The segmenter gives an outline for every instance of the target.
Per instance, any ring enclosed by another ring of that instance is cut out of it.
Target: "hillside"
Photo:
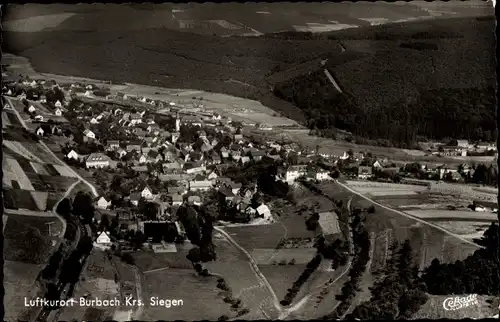
[[[418,135],[436,138],[450,136],[485,139],[494,134],[474,133],[479,125],[483,125],[483,131],[492,131],[493,95],[495,62],[493,53],[495,44],[493,20],[482,18],[446,19],[350,29],[310,37],[301,33],[287,33],[286,37],[277,36],[249,37],[223,37],[197,34],[164,29],[121,30],[117,28],[104,28],[98,34],[78,28],[74,31],[64,28],[32,33],[4,32],[4,50],[30,59],[35,69],[42,72],[178,88],[193,88],[255,99],[284,115],[303,123],[317,111],[330,114],[327,118],[345,118],[327,123],[326,127],[333,126],[349,130],[358,135],[393,140],[390,135],[380,133],[369,124],[363,123],[367,110],[371,111],[370,118],[379,117],[389,127],[401,118],[402,105],[413,104],[408,122],[416,125],[407,135],[412,141]],[[457,126],[446,131],[422,128],[427,119],[435,119],[434,105],[443,107],[436,127],[445,122],[457,121],[468,124],[471,110],[481,109],[463,134],[456,132]],[[327,67],[344,91],[345,97],[335,99],[319,78],[325,76],[316,61],[326,59]],[[335,101],[347,99],[349,103],[342,108],[348,114],[341,113]],[[291,97],[291,87],[305,94],[300,97]],[[457,110],[452,106],[459,101],[461,115],[453,116]],[[471,91],[481,100],[472,102],[468,98]],[[419,109],[423,102],[433,101],[423,111]],[[365,125],[361,131],[352,128],[361,122]],[[314,100],[307,99],[315,93],[323,93]],[[277,90],[275,95],[269,90],[274,86]]]

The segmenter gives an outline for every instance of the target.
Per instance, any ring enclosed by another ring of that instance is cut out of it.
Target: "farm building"
[[[111,239],[108,232],[102,231],[98,236],[96,240],[96,243],[99,245],[106,246],[110,246],[111,244]]]
[[[358,169],[358,178],[361,179],[367,179],[373,176],[372,168],[370,167],[364,166],[360,166]]]
[[[66,155],[67,159],[72,159],[77,160],[79,159],[79,155],[78,154],[75,150],[72,150]]]
[[[340,228],[337,215],[335,212],[321,212],[323,213],[319,213],[319,226],[321,230],[322,233],[325,237],[338,234],[340,233]]]
[[[107,156],[101,153],[93,153],[87,158],[86,163],[86,167],[89,168],[100,168],[109,167],[110,165],[110,158]]]
[[[102,197],[98,199],[97,203],[97,207],[101,209],[106,209],[111,205],[111,201],[106,200],[106,198]]]
[[[261,215],[264,219],[268,220],[272,218],[270,209],[265,205],[263,204],[258,207],[257,206],[256,212],[257,212],[260,217]]]

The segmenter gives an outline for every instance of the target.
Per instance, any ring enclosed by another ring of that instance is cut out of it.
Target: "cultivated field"
[[[167,267],[171,268],[186,269],[192,269],[193,267],[190,261],[186,257],[189,251],[192,246],[190,243],[186,243],[183,245],[176,245],[178,251],[174,253],[154,253],[150,251],[135,252],[130,254],[135,258],[137,266],[142,273],[150,271]]]
[[[143,290],[143,297],[147,302],[145,304],[142,319],[151,321],[158,320],[166,320],[170,321],[179,320],[189,321],[198,320],[217,320],[221,315],[234,316],[229,304],[224,302],[222,296],[218,295],[219,289],[216,288],[217,282],[217,277],[200,277],[191,269],[170,269],[144,275],[142,288]],[[183,305],[169,308],[163,307],[156,307],[150,306],[149,299],[152,297],[159,297],[160,299],[183,300]]]
[[[316,254],[316,250],[313,248],[294,248],[292,249],[254,249],[250,252],[251,256],[255,259],[258,265],[270,265],[284,263],[288,264],[293,260],[297,264],[307,264]]]
[[[238,227],[229,227],[224,229],[231,237],[235,239],[238,244],[248,251],[255,249],[275,248],[284,235],[284,228],[279,224],[271,224],[267,225]]]
[[[466,221],[464,220],[481,221],[497,221],[497,214],[488,212],[462,211],[436,210],[409,210],[405,212],[419,218],[429,220],[459,220]]]
[[[455,220],[451,221],[445,220],[447,221],[433,221],[433,223],[453,233],[460,235],[469,235],[474,234],[479,232],[483,232],[491,225],[487,222],[483,222],[479,221],[478,222],[470,221],[457,221]]]
[[[307,263],[303,264],[287,265],[280,266],[261,264],[263,265],[259,265],[259,269],[266,277],[268,281],[273,289],[279,300],[283,300],[287,292],[287,289],[292,287],[297,278],[302,274],[306,267]]]

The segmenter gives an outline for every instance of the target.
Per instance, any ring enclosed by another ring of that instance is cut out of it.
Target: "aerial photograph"
[[[11,4],[2,7],[2,154],[5,321],[100,321],[367,320],[468,319],[500,318],[500,234],[498,210],[497,94],[495,16],[494,1],[468,1],[428,2],[245,3]]]

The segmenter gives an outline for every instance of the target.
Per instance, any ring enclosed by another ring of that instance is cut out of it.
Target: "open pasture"
[[[171,269],[143,275],[143,298],[147,301],[145,304],[142,319],[151,321],[158,320],[165,320],[169,321],[180,320],[188,321],[199,320],[217,320],[221,315],[234,316],[231,310],[229,304],[224,302],[222,297],[218,295],[219,289],[216,288],[217,282],[217,277],[200,277],[191,269]],[[161,299],[182,300],[182,306],[172,306],[168,308],[161,306],[154,307],[149,305],[149,299],[152,297],[158,297]]]
[[[292,261],[298,264],[307,264],[316,254],[316,249],[312,248],[295,248],[291,249],[253,249],[250,254],[256,261],[258,265],[270,265],[283,263],[287,264]]]
[[[22,169],[21,165],[19,164],[17,160],[9,158],[5,158],[3,162],[7,164],[9,170],[12,170],[8,173],[13,174],[14,178],[10,178],[8,179],[15,180],[16,180],[19,185],[19,189],[28,190],[35,190],[28,177],[26,172]]]
[[[270,225],[251,226],[229,227],[223,229],[241,246],[248,251],[258,248],[275,248],[284,235],[285,231],[283,227],[279,224],[268,224]]]
[[[24,144],[29,142],[23,142],[8,140],[4,140],[3,143],[4,146],[10,149],[17,154],[29,159],[29,160],[37,162],[44,163],[44,160],[39,157],[39,156],[35,154],[35,150],[29,148]]]
[[[38,275],[43,269],[45,265],[39,265],[20,262],[6,260],[4,263],[4,283],[14,285],[32,287]]]
[[[440,210],[409,210],[405,212],[416,217],[427,220],[432,221],[436,220],[441,221],[445,220],[474,221],[481,221],[490,222],[497,221],[497,214],[490,212],[462,211]]]
[[[483,222],[465,221],[451,221],[445,220],[447,221],[433,221],[433,223],[453,233],[460,235],[467,235],[472,234],[478,232],[482,232],[486,230],[491,224]]]
[[[25,286],[7,283],[4,283],[5,292],[4,301],[4,306],[5,310],[4,321],[13,321],[24,320],[23,316],[26,311],[26,307],[24,306],[24,302],[25,298],[30,296],[30,292],[34,288],[31,286]]]
[[[35,162],[31,162],[31,165],[35,171],[35,173],[42,175],[50,175],[48,171],[45,169],[45,165],[40,163]]]
[[[40,209],[30,193],[33,191],[18,189],[3,189],[4,205],[5,209],[25,209],[35,211],[44,210],[46,209]]]
[[[36,265],[46,263],[50,256],[54,247],[53,243],[54,237],[48,235],[48,230],[47,221],[42,223],[41,220],[49,220],[54,222],[53,227],[57,232],[57,221],[46,217],[41,218],[29,216],[20,216],[10,215],[4,233],[5,238],[4,251],[4,256],[5,260],[14,261]],[[19,217],[29,217],[27,219]]]
[[[144,251],[131,253],[135,260],[137,266],[141,272],[145,272],[158,269],[165,268],[165,267],[183,269],[192,269],[193,267],[190,261],[185,257],[188,253],[190,248],[192,247],[190,243],[187,243],[187,245],[177,245],[177,253],[154,253],[151,251]]]
[[[32,184],[36,188],[33,190],[39,191],[54,192],[65,193],[69,187],[77,181],[77,179],[70,177],[64,177],[51,175],[49,176],[45,175],[41,175],[33,173],[28,175]]]
[[[305,264],[286,265],[280,266],[264,264],[259,265],[259,269],[264,275],[270,284],[279,300],[283,300],[287,292],[287,289],[292,287],[293,284],[306,268]]]

